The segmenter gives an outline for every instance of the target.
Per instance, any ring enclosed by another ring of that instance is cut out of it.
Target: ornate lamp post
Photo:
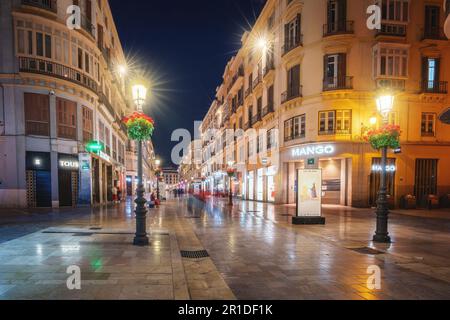
[[[160,200],[160,193],[159,184],[162,173],[160,168],[161,162],[162,161],[158,159],[154,161],[157,168],[155,172],[157,179],[157,199]]]
[[[138,180],[137,197],[135,201],[136,205],[135,213],[136,215],[136,231],[134,241],[134,245],[141,246],[149,245],[149,239],[147,234],[146,221],[146,215],[147,211],[145,206],[147,202],[144,196],[145,189],[143,183],[143,141],[149,140],[153,134],[154,126],[153,119],[145,115],[142,108],[145,102],[147,94],[147,88],[141,84],[132,86],[132,95],[137,111],[129,117],[124,119],[124,122],[127,126],[129,138],[136,141],[138,149]]]
[[[228,164],[227,174],[229,178],[229,206],[233,206],[233,202],[232,185],[232,178],[235,176],[236,170],[232,167],[234,163],[231,160]]]
[[[389,212],[387,196],[387,186],[386,182],[387,178],[387,156],[388,146],[384,144],[381,148],[381,170],[380,189],[378,195],[376,214],[377,214],[377,219],[376,232],[373,238],[373,242],[386,243],[390,243],[391,239],[388,232],[388,218]],[[389,114],[393,108],[394,100],[394,96],[391,94],[384,94],[377,97],[376,101],[378,110],[382,117],[384,126],[388,125],[389,119]]]

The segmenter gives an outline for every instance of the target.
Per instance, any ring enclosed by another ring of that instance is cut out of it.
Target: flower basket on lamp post
[[[372,147],[376,150],[380,150],[385,147],[389,149],[396,149],[400,148],[400,137],[401,133],[400,126],[387,124],[378,129],[374,129],[367,131],[365,136],[365,140],[370,143]]]

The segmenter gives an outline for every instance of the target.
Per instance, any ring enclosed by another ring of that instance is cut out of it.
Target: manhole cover
[[[207,251],[205,250],[200,250],[198,251],[180,251],[182,258],[194,259],[198,259],[210,257]]]
[[[354,251],[361,254],[372,255],[377,255],[384,254],[384,252],[371,248],[367,247],[363,247],[361,248],[351,248],[350,250]]]

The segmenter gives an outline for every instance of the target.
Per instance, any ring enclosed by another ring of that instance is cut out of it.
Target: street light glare
[[[118,72],[121,77],[123,77],[127,75],[128,69],[126,65],[119,65],[118,68]]]
[[[268,42],[267,39],[263,36],[261,36],[257,39],[256,43],[257,47],[261,50],[267,50],[268,46]]]

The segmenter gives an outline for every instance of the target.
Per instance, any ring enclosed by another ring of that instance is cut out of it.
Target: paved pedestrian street
[[[450,211],[396,211],[391,214],[390,229],[393,243],[389,245],[372,244],[371,240],[375,226],[375,215],[371,210],[326,206],[325,210],[326,226],[295,226],[290,223],[296,207],[235,200],[231,209],[223,199],[210,199],[205,203],[192,198],[169,199],[156,209],[150,209],[148,221],[151,243],[149,247],[132,247],[135,220],[131,200],[122,205],[92,209],[79,209],[51,213],[52,219],[41,219],[49,214],[0,213],[0,299],[195,299],[294,299],[450,299]],[[81,272],[81,290],[69,290],[67,284],[67,267],[78,266]],[[381,289],[369,289],[367,283],[369,276],[367,269],[377,265],[381,271]],[[185,256],[205,249],[210,257],[194,258]]]

